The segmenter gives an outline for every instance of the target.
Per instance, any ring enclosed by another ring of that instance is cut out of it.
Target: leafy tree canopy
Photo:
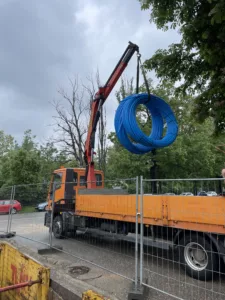
[[[163,98],[172,108],[175,114],[179,124],[179,134],[175,142],[169,147],[158,149],[154,154],[154,152],[143,155],[136,155],[129,152],[120,145],[114,132],[108,135],[112,145],[108,148],[107,165],[107,178],[128,178],[142,175],[146,178],[152,178],[153,174],[152,172],[155,161],[156,163],[155,178],[202,178],[215,177],[219,176],[224,163],[224,153],[220,152],[216,149],[217,145],[225,143],[225,139],[221,137],[215,137],[213,134],[214,127],[212,118],[209,118],[201,124],[197,123],[191,112],[194,100],[192,96],[188,95],[177,95],[173,84],[169,82],[154,87],[149,80],[150,89],[152,93]],[[118,101],[130,94],[132,82],[122,80],[121,86],[117,94]],[[142,130],[149,134],[151,129],[151,124],[142,112],[140,115],[137,108],[137,120]],[[145,91],[145,86],[142,86],[140,90]],[[140,108],[140,111],[144,112],[143,108]]]
[[[190,93],[195,96],[193,110],[199,121],[202,122],[208,117],[212,117],[214,121],[214,132],[218,134],[225,131],[225,38],[225,0],[188,0],[184,1],[176,0],[139,0],[141,3],[141,8],[145,10],[150,8],[150,21],[155,23],[159,29],[166,30],[170,28],[179,29],[181,36],[181,43],[172,44],[166,49],[160,49],[149,59],[145,63],[145,67],[149,70],[155,70],[156,74],[164,82],[169,81],[173,83],[181,82],[175,92]]]
[[[53,143],[49,142],[40,146],[36,141],[36,137],[32,134],[31,130],[25,131],[23,139],[20,145],[15,142],[13,137],[4,133],[3,131],[0,131],[0,185],[2,186],[22,184],[29,184],[45,182],[49,181],[53,170],[60,168],[61,164],[67,166],[70,159],[65,154],[54,147]]]

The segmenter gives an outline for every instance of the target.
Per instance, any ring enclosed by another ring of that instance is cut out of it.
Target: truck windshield
[[[80,186],[85,186],[86,184],[85,176],[80,176]]]
[[[96,182],[96,186],[102,186],[102,175],[100,174],[95,174]]]
[[[53,173],[51,185],[50,195],[50,199],[52,200],[53,194],[53,183],[57,184],[56,185],[56,189],[60,189],[61,188],[62,180],[63,173],[59,172],[60,173]]]
[[[53,180],[53,182],[58,183],[56,184],[60,183],[61,185],[62,181],[62,173],[54,173]]]

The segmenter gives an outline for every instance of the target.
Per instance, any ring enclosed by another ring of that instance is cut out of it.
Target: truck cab
[[[52,203],[53,197],[55,201],[55,208],[54,210],[58,212],[71,211],[75,212],[75,207],[76,197],[79,189],[85,189],[87,184],[85,180],[85,168],[66,168],[62,167],[54,171],[51,178],[51,181],[48,193],[48,210],[51,210]],[[95,171],[96,189],[100,189],[104,188],[104,175],[102,171],[96,170]],[[53,183],[55,183],[55,192],[54,194],[53,187]]]

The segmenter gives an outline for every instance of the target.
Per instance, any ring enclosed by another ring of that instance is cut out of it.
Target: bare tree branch
[[[57,133],[57,138],[55,139],[55,143],[59,143],[63,148],[64,152],[73,156],[78,163],[79,167],[84,167],[84,161],[83,157],[85,142],[88,126],[90,114],[91,102],[95,96],[96,90],[95,81],[99,86],[100,82],[98,70],[94,81],[93,76],[86,77],[87,85],[80,81],[78,77],[68,78],[71,90],[69,95],[63,88],[59,88],[58,92],[61,97],[60,101],[53,101],[52,104],[57,114],[53,117],[56,122],[55,125],[55,133]],[[105,168],[106,154],[106,136],[105,132],[106,122],[102,113],[99,123],[99,145],[98,158],[100,162],[99,166],[100,170]],[[85,98],[89,98],[88,102]]]

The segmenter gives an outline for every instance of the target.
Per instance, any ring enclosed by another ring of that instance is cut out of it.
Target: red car
[[[22,208],[20,202],[16,201],[18,200],[13,200],[11,204],[11,200],[0,200],[0,213],[9,213],[11,208],[12,215],[13,214],[14,214],[21,210]]]

